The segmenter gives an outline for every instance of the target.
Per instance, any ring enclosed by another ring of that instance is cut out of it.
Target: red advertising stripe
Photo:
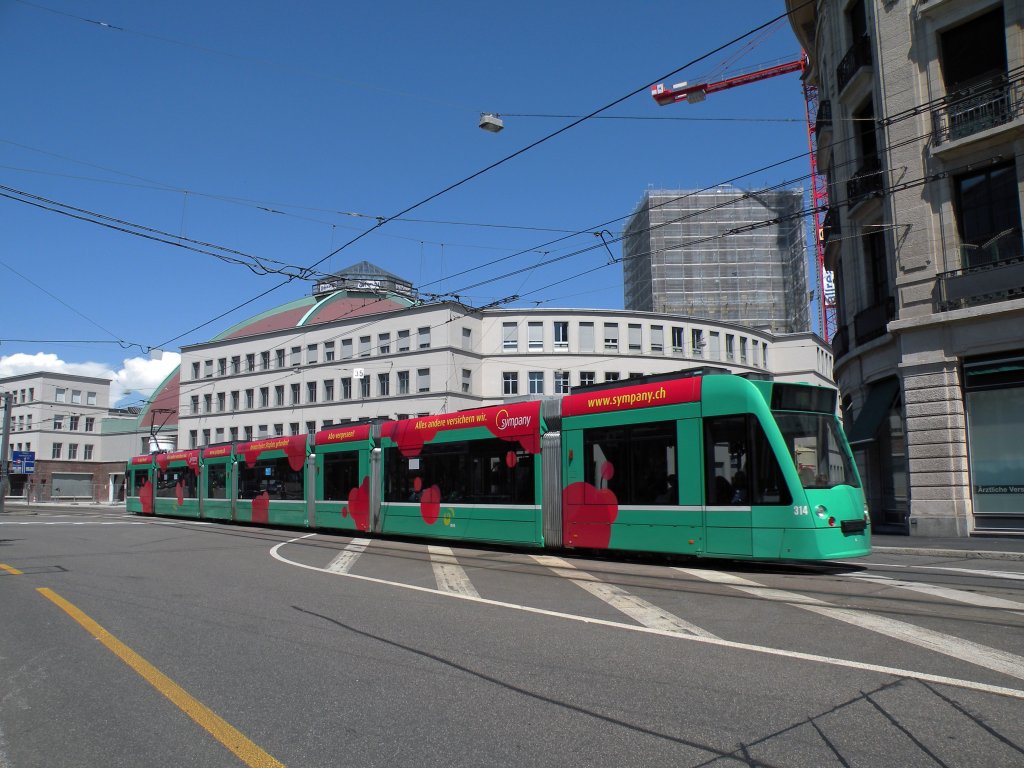
[[[347,442],[370,440],[370,424],[363,425],[344,427],[333,427],[329,429],[318,432],[315,437],[315,445],[328,445]]]
[[[203,449],[202,455],[204,459],[219,458],[231,456],[232,450],[232,445],[220,445]]]
[[[263,452],[278,451],[283,451],[289,460],[289,465],[292,469],[297,471],[301,469],[307,455],[307,435],[294,435],[296,436],[271,438],[239,444],[235,454],[241,456],[246,464],[253,466]]]
[[[636,408],[661,406],[700,401],[701,377],[693,377],[626,386],[619,388],[578,393],[562,398],[562,416],[570,416],[628,410]]]
[[[432,441],[439,432],[452,430],[472,428],[485,428],[497,437],[512,442],[519,442],[526,451],[537,454],[540,450],[540,401],[533,401],[462,411],[453,413],[385,423],[382,428],[382,434],[395,442],[404,456],[418,456],[424,444]]]
[[[199,449],[181,451],[170,453],[161,453],[156,455],[156,460],[157,464],[161,470],[166,470],[169,465],[173,463],[183,463],[193,471],[197,471],[199,460]]]
[[[145,465],[151,465],[153,461],[152,455],[146,455],[131,457],[130,464],[134,466]]]

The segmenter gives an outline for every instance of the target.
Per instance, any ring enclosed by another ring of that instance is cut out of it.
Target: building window
[[[316,421],[306,421],[306,432],[310,435],[314,435],[316,431]]]
[[[247,409],[254,409],[254,389],[246,389],[245,392],[245,401]]]
[[[619,335],[619,329],[617,324],[605,323],[604,326],[604,351],[618,351]]]
[[[543,323],[539,322],[528,322],[528,347],[529,351],[543,351],[544,346],[543,333]]]
[[[266,424],[257,425],[257,436],[261,439],[265,438],[269,436],[268,427]],[[208,430],[203,431],[208,434]]]
[[[431,347],[430,331],[430,327],[420,327],[418,330],[418,349],[427,349]]]
[[[227,358],[220,358],[217,362],[217,376],[223,376],[227,374]]]
[[[351,359],[353,356],[353,343],[352,339],[343,339],[341,342],[341,359]]]
[[[462,393],[471,393],[471,378],[472,374],[470,369],[462,369]]]
[[[503,394],[507,396],[518,395],[518,372],[505,372],[502,374],[503,388]]]
[[[642,350],[642,327],[638,324],[628,324],[628,348],[631,353],[640,353]]]
[[[340,379],[341,383],[341,396],[342,400],[352,400],[352,381],[351,377],[344,377]]]
[[[253,440],[254,435],[252,426],[244,426],[244,440],[248,442]]]
[[[213,405],[212,394],[208,394],[203,396],[203,412],[208,414],[213,412]]]
[[[705,344],[703,330],[699,329],[691,329],[691,337],[692,355],[695,357],[703,357]]]
[[[77,460],[78,448],[78,444],[70,443],[68,447],[68,460]]]
[[[89,461],[93,459],[93,450],[94,446],[91,444],[85,444],[84,449],[83,460]]]
[[[748,339],[745,337],[740,337],[740,362],[746,364],[748,359]]]
[[[544,373],[532,371],[528,373],[529,393],[533,395],[540,395],[544,394]]]
[[[553,343],[555,351],[567,351],[569,347],[568,338],[568,321],[555,321],[553,325],[554,335]]]
[[[514,352],[518,351],[518,327],[516,323],[512,322],[503,322],[502,327],[503,351],[510,352]]]
[[[657,325],[652,325],[650,330],[651,332],[651,351],[655,353],[663,353],[664,349],[664,330],[663,326]]]
[[[239,435],[239,427],[229,427],[229,440],[232,442],[237,442]]]
[[[317,402],[317,382],[307,382],[307,403],[313,404]]]
[[[726,360],[732,362],[735,357],[735,337],[731,334],[726,334],[725,338],[726,354]]]
[[[71,402],[74,404],[81,404],[82,400],[82,392],[79,390],[72,390]]]
[[[371,350],[371,336],[363,336],[359,338],[359,357],[366,357],[370,356]]]
[[[85,432],[94,432],[95,419],[94,417],[85,417]]]
[[[417,391],[421,393],[430,391],[430,368],[417,369]]]
[[[378,354],[390,354],[390,333],[381,333],[378,337]]]
[[[62,403],[66,402],[66,394],[67,390],[64,388],[57,388],[55,392],[55,402]]]
[[[586,353],[595,351],[595,328],[593,322],[581,322],[579,325],[579,351]]]
[[[958,176],[954,180],[957,227],[962,245],[961,267],[970,268],[1021,256],[1024,251],[1022,247],[1021,220],[1015,164],[1012,163]]]
[[[682,355],[684,351],[684,328],[680,327],[671,327],[672,343],[672,352],[675,354]]]
[[[283,423],[277,423],[273,425],[273,430],[274,436],[279,437],[284,436],[284,427]]]
[[[595,373],[587,371],[581,371],[579,375],[580,375],[580,386],[590,386],[595,384]]]
[[[214,371],[213,364],[214,366],[213,359],[204,361],[204,378],[212,378]]]
[[[472,351],[473,347],[472,340],[472,329],[464,327],[462,329],[462,349],[465,351]]]
[[[77,431],[79,427],[79,423],[80,417],[76,415],[71,415],[73,416],[69,416],[69,425],[68,427],[69,431]]]
[[[269,370],[271,367],[271,358],[270,351],[263,351],[260,356],[261,360],[261,370]]]
[[[378,376],[378,396],[382,397],[386,397],[390,395],[390,377],[389,373],[380,373]]]
[[[556,371],[554,375],[554,394],[568,394],[570,391],[570,374],[566,371]]]
[[[201,413],[199,403],[199,395],[192,395],[190,398],[190,409],[191,414],[195,415]]]
[[[604,377],[605,382],[617,381],[620,380],[620,372],[605,372]]]
[[[189,430],[189,445],[190,449],[194,449],[198,447],[198,430]]]
[[[275,352],[275,364],[278,369],[285,367],[285,349],[276,349]]]
[[[370,377],[365,375],[360,379],[360,389],[361,397],[365,399],[370,397]]]
[[[225,412],[226,397],[226,393],[222,392],[217,393],[217,412]]]
[[[240,356],[233,356],[231,359],[231,374],[236,375],[240,373],[241,360]]]
[[[246,371],[251,372],[255,370],[255,353],[250,353],[246,355]]]
[[[300,390],[300,383],[292,383],[290,386],[290,405],[296,405],[300,404],[300,399],[301,395]]]
[[[292,346],[290,354],[290,366],[300,366],[302,362],[301,355],[301,347],[297,346]]]
[[[260,393],[260,408],[269,408],[269,387],[261,387],[259,391]]]
[[[300,431],[300,425],[297,421],[289,424],[289,433],[291,436],[295,436],[299,435]]]
[[[325,402],[330,402],[334,400],[334,379],[323,380],[323,394]]]
[[[410,387],[409,371],[399,371],[397,374],[397,379],[398,395],[409,395]]]
[[[52,459],[62,459],[62,443],[56,442],[52,444],[51,455]]]
[[[307,344],[307,350],[306,354],[307,358],[307,364],[314,364],[318,362],[318,358],[319,344]]]
[[[200,362],[196,361],[192,363],[192,379],[195,380],[200,378]]]
[[[333,340],[331,341],[324,342],[324,358],[325,362],[331,362],[335,360],[335,343]]]
[[[239,408],[239,404],[240,400],[239,395],[239,391],[232,391],[230,394],[230,403],[231,411],[237,411]]]
[[[215,431],[215,442],[219,443],[224,442],[224,436],[225,432],[223,427],[218,427]]]
[[[410,332],[407,330],[400,330],[397,334],[397,352],[407,352],[410,348]]]

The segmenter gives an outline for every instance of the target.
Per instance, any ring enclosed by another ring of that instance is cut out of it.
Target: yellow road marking
[[[283,764],[264,751],[240,732],[184,690],[142,657],[120,641],[74,605],[48,588],[40,588],[36,590],[63,610],[125,663],[246,764],[252,768],[285,768]]]
[[[1,563],[0,564],[0,569],[7,572],[12,575],[23,575],[23,572],[11,566]]]

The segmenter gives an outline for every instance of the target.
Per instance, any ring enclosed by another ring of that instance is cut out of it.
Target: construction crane
[[[831,273],[825,271],[822,231],[822,211],[828,208],[828,196],[826,182],[817,172],[817,142],[814,121],[817,115],[818,99],[817,88],[803,79],[803,86],[812,186],[811,192],[814,221],[814,239],[821,324],[821,333],[826,342],[830,342],[836,330],[836,307],[834,285]],[[663,84],[652,86],[651,95],[660,106],[686,101],[692,104],[704,101],[708,94],[725,90],[794,72],[804,73],[807,66],[807,57],[802,55],[799,59],[778,64],[720,80],[692,85],[684,82],[668,87]]]

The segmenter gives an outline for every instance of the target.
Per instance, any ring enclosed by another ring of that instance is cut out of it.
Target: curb
[[[873,546],[871,550],[874,553],[912,555],[924,556],[929,555],[944,557],[956,557],[968,559],[981,559],[1004,560],[1024,561],[1024,552],[1014,552],[979,550],[966,550],[950,549],[903,547]]]

